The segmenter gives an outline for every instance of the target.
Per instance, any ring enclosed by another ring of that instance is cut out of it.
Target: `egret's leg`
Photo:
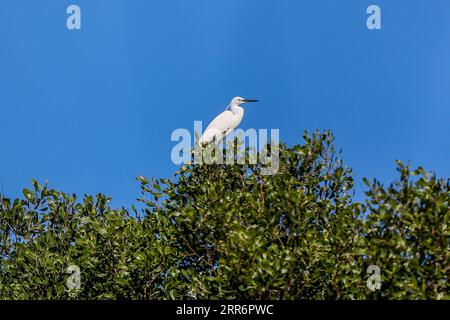
[[[221,134],[219,134],[214,137],[213,142],[214,143],[218,144],[222,141],[225,136],[223,133]]]
[[[232,133],[233,131],[233,129],[229,129],[225,132],[224,137],[225,137]]]

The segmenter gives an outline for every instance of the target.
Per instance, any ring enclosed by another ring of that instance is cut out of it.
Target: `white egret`
[[[259,100],[247,99],[240,97],[234,97],[231,101],[226,110],[213,119],[207,127],[199,140],[199,144],[203,146],[207,145],[212,142],[219,142],[233,131],[240,123],[242,119],[244,114],[244,110],[241,106],[242,104],[250,102],[256,102]]]

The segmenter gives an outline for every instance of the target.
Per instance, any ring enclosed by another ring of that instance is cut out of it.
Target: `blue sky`
[[[137,176],[171,177],[176,168],[169,155],[175,143],[170,140],[171,132],[178,127],[193,130],[193,120],[210,121],[236,95],[261,99],[260,103],[248,107],[241,128],[280,128],[280,139],[290,144],[300,143],[302,130],[331,129],[335,134],[338,148],[342,148],[345,163],[353,167],[358,189],[363,191],[362,177],[376,177],[384,183],[396,178],[395,159],[423,166],[443,177],[450,177],[450,1],[311,0],[307,1],[267,0],[70,0],[4,0],[0,6],[0,133],[1,137],[0,178],[7,196],[18,196],[31,179],[48,180],[51,187],[81,194],[102,192],[114,197],[113,206],[130,205],[138,195],[139,185],[133,178]],[[380,5],[382,12],[382,30],[369,31],[366,27],[366,9],[370,3]],[[79,5],[82,12],[82,30],[69,31],[66,27],[66,7],[71,4]]]

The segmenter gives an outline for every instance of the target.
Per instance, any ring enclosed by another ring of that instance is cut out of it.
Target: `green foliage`
[[[0,299],[293,299],[448,298],[449,258],[449,183],[419,169],[413,171],[399,163],[401,179],[386,189],[379,182],[368,183],[367,204],[352,203],[353,181],[350,169],[344,165],[334,149],[334,137],[328,132],[303,134],[304,144],[291,147],[280,145],[280,166],[278,174],[271,176],[261,174],[261,165],[185,165],[170,179],[149,179],[139,176],[142,194],[131,212],[125,209],[114,209],[109,206],[110,198],[100,194],[95,197],[85,195],[82,199],[48,188],[33,180],[33,189],[23,189],[23,198],[11,200],[2,196],[0,200]],[[382,290],[371,292],[366,285],[368,265],[377,265],[381,270]],[[67,282],[71,274],[66,271],[70,265],[79,266],[81,273],[81,288],[68,290]]]
[[[367,206],[370,213],[365,221],[364,236],[364,246],[368,263],[381,266],[383,271],[382,281],[383,285],[381,290],[373,296],[397,299],[450,299],[450,287],[449,283],[450,273],[450,231],[448,227],[450,220],[449,201],[450,195],[449,180],[439,179],[433,174],[427,174],[422,167],[412,171],[408,167],[397,161],[401,179],[385,189],[376,181],[370,183],[366,180],[369,187]]]

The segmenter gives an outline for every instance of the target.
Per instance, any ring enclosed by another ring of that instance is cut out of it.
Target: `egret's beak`
[[[257,102],[260,100],[248,99],[244,99],[244,102],[247,102],[245,103],[250,102]]]

